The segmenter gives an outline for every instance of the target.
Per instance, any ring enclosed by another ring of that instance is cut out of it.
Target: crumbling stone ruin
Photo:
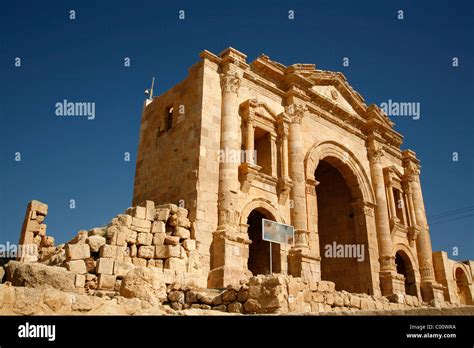
[[[387,297],[336,291],[334,281],[309,281],[303,278],[280,274],[250,276],[236,285],[212,289],[206,288],[206,275],[202,272],[199,255],[196,250],[196,240],[192,238],[192,223],[187,217],[187,210],[172,204],[155,206],[153,202],[147,201],[113,218],[107,226],[79,231],[75,237],[65,244],[54,246],[53,238],[44,234],[36,234],[27,228],[22,230],[21,239],[28,254],[18,256],[18,260],[9,262],[6,266],[6,283],[0,286],[0,313],[33,314],[170,314],[196,310],[205,314],[287,314],[291,313],[308,314],[353,314],[377,311],[392,311],[425,308],[430,304],[420,302],[417,296],[395,294]],[[30,223],[31,217],[41,215],[41,225],[45,220],[48,206],[33,200],[28,206],[24,226],[37,226]],[[49,242],[42,244],[37,236]],[[28,249],[28,242],[36,246]],[[447,303],[443,303],[443,307],[453,307]]]

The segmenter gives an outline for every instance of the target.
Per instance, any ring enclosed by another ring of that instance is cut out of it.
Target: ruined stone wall
[[[22,263],[10,263],[7,269],[8,280],[12,281],[13,285],[25,286],[42,282],[36,278],[27,276],[38,260],[45,269],[39,273],[50,273],[55,276],[60,275],[61,283],[69,290],[75,289],[80,292],[92,292],[96,290],[119,291],[123,277],[130,271],[137,267],[149,267],[161,273],[166,284],[177,282],[200,287],[207,287],[207,272],[201,267],[200,256],[196,249],[197,241],[191,237],[191,222],[188,218],[188,211],[173,204],[155,206],[154,201],[146,201],[137,206],[127,209],[126,213],[118,215],[109,222],[108,226],[79,231],[75,237],[65,244],[54,246],[39,246],[37,259],[22,259]]]

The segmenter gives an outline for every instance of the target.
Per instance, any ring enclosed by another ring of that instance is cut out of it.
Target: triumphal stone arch
[[[328,280],[334,282],[337,290],[377,295],[408,294],[423,300],[443,299],[467,303],[472,300],[472,265],[451,261],[444,252],[433,253],[420,182],[420,163],[414,151],[401,149],[403,137],[394,130],[394,124],[377,105],[366,105],[362,96],[351,87],[342,73],[319,70],[312,64],[281,65],[264,54],[248,64],[245,54],[229,47],[219,55],[203,50],[200,61],[190,68],[187,78],[158,97],[147,99],[143,108],[135,178],[133,204],[147,200],[178,203],[188,209],[208,286],[217,288],[235,284],[252,275],[269,272],[289,274],[312,281]],[[295,232],[294,245],[270,244],[261,237],[262,218],[293,226]]]

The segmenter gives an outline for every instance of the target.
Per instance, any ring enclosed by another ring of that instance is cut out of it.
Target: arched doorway
[[[417,292],[416,281],[414,270],[410,260],[408,256],[404,251],[401,250],[396,253],[395,257],[395,261],[397,273],[402,274],[405,278],[405,294],[415,296],[417,296]]]
[[[471,303],[469,288],[469,281],[464,271],[461,267],[457,267],[455,273],[456,288],[457,294],[459,300],[459,304],[466,305]]]
[[[315,171],[315,178],[319,183],[316,188],[318,216],[318,231],[320,244],[321,266],[321,279],[335,282],[337,290],[345,290],[350,292],[363,293],[371,292],[367,280],[370,276],[370,270],[367,246],[367,232],[356,229],[353,205],[354,199],[352,191],[357,191],[357,188],[350,189],[345,178],[333,164],[337,163],[336,159],[325,159],[320,160]],[[340,162],[340,167],[345,166]]]
[[[271,214],[264,209],[260,208],[252,210],[247,219],[249,239],[253,242],[249,246],[248,268],[252,273],[253,275],[262,274],[270,274],[270,243],[262,239],[262,219],[275,220]],[[272,251],[271,260],[272,258],[272,273],[281,273],[281,264],[280,245],[276,243],[271,243]]]

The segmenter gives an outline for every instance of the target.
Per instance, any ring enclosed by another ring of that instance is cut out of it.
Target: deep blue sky
[[[218,54],[229,45],[247,54],[250,62],[263,52],[282,64],[313,63],[321,70],[343,71],[352,86],[364,96],[367,102],[379,104],[388,100],[421,103],[421,119],[416,121],[400,117],[391,118],[405,138],[403,147],[415,150],[422,162],[422,183],[428,216],[474,206],[473,191],[473,39],[474,4],[468,1],[240,1],[119,1],[109,2],[73,1],[28,1],[3,3],[0,13],[1,42],[0,53],[1,101],[0,242],[17,242],[27,202],[34,198],[49,204],[48,231],[59,242],[68,241],[78,230],[103,225],[131,204],[137,144],[144,89],[148,87],[152,76],[157,77],[156,96],[183,79],[204,48]],[[465,218],[431,225],[433,249],[451,251],[453,247],[459,247],[459,259],[474,259],[473,216]],[[92,121],[82,118],[61,118],[54,115],[55,103],[63,100],[96,102],[96,118]],[[472,214],[472,209],[463,214],[448,215],[444,220]],[[123,67],[123,57],[131,57],[131,68]],[[350,57],[350,67],[342,67],[342,57]],[[14,68],[14,57],[21,57],[22,67]],[[126,150],[133,155],[129,163],[122,159]],[[14,152],[21,152],[22,162],[14,162]],[[397,20],[398,9],[404,10],[405,20]],[[452,68],[452,57],[459,57],[459,67]],[[185,9],[186,20],[178,20],[178,12]],[[76,19],[71,21],[68,14],[71,9],[76,10]],[[295,20],[288,20],[288,10],[295,10]],[[452,162],[453,151],[459,152],[459,162]],[[76,209],[69,209],[69,199],[76,200]]]

